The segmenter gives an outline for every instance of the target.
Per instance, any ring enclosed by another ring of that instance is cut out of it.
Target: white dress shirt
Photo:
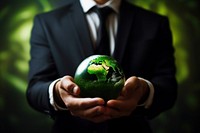
[[[109,32],[110,44],[110,54],[112,55],[114,51],[115,45],[115,38],[117,31],[118,22],[117,20],[118,18],[119,8],[121,1],[122,0],[111,0],[106,3],[103,5],[99,5],[93,0],[80,0],[81,5],[86,16],[86,18],[88,22],[89,28],[91,35],[91,37],[95,48],[95,43],[97,39],[97,31],[99,27],[100,21],[97,13],[93,11],[90,11],[91,8],[95,6],[101,7],[100,8],[105,6],[109,6],[113,11],[108,17],[107,22],[107,27]]]

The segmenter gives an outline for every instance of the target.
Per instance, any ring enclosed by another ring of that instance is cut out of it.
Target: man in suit
[[[173,107],[177,96],[177,83],[175,77],[176,67],[175,69],[174,49],[172,43],[172,37],[169,25],[168,18],[133,5],[124,0],[75,0],[58,9],[35,16],[31,37],[31,54],[29,78],[29,82],[27,90],[27,98],[30,105],[35,109],[41,112],[49,115],[54,119],[55,123],[51,132],[61,133],[59,132],[87,133],[98,132],[102,133],[106,132],[111,133],[115,131],[122,132],[149,133],[151,130],[148,121],[154,118],[163,112]],[[91,9],[95,6],[101,8],[108,5],[113,10],[109,15],[107,21],[110,41],[110,55],[116,59],[122,67],[125,74],[126,80],[125,84],[121,93],[117,99],[110,100],[106,102],[100,98],[83,98],[79,97],[80,89],[73,81],[73,77],[78,66],[82,60],[91,55],[95,54],[97,38],[97,32],[99,25],[99,18],[97,13]]]

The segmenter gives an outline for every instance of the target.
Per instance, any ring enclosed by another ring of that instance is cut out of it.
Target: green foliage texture
[[[23,0],[1,0],[0,5],[0,133],[20,133],[27,132],[32,133],[49,132],[53,121],[47,116],[35,111],[27,104],[25,92],[26,92],[28,67],[28,63],[30,58],[29,53],[30,47],[29,45],[30,33],[32,26],[34,16],[40,12],[44,12],[65,4],[66,0],[31,0],[27,1]],[[200,25],[199,6],[200,4],[198,0],[129,0],[130,2],[169,17],[172,31],[173,33],[173,41],[175,49],[175,53],[177,69],[177,75],[176,75],[179,85],[179,89],[178,98],[174,108],[162,114],[150,122],[154,132],[157,133],[196,133],[200,132],[199,124],[199,112],[198,114],[200,95],[200,77],[199,79],[200,71],[199,72],[200,58],[199,54],[200,46],[199,44],[200,40]]]

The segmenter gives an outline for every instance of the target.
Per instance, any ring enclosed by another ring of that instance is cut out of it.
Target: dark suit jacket
[[[99,124],[92,123],[73,116],[67,111],[61,111],[57,112],[53,110],[50,104],[48,90],[49,86],[52,81],[65,75],[69,75],[73,76],[77,67],[82,60],[94,53],[93,46],[85,17],[79,2],[75,0],[63,7],[47,13],[40,14],[35,17],[31,38],[31,57],[30,64],[29,83],[27,91],[27,98],[30,105],[37,110],[51,115],[55,122],[54,131],[59,132],[57,131],[85,132],[89,133],[90,131],[95,130],[103,132],[107,130],[111,132],[115,130],[120,132],[124,132],[128,131],[144,133],[151,132],[147,120],[155,117],[160,114],[160,113],[169,109],[174,105],[177,95],[177,84],[175,76],[174,50],[172,44],[172,37],[167,17],[159,15],[135,6],[123,0],[120,8],[118,32],[116,39],[116,48],[113,56],[121,65],[125,73],[126,78],[133,76],[143,77],[148,80],[154,85],[155,89],[154,101],[150,109],[143,109],[142,107],[138,107],[129,117],[123,117]]]

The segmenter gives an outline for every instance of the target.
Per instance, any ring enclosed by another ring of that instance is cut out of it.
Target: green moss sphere
[[[77,69],[75,73],[74,80],[76,84],[80,87],[81,91],[80,96],[83,97],[100,97],[107,101],[108,100],[117,98],[123,87],[125,82],[125,77],[124,73],[122,69],[119,65],[117,61],[113,58],[109,56],[103,55],[92,55],[81,62]]]

